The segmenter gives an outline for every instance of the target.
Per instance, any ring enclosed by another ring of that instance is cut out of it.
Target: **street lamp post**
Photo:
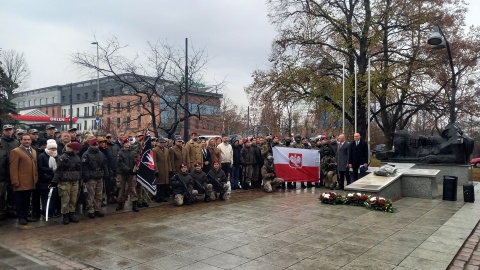
[[[439,26],[438,25],[434,27],[434,31],[431,34],[428,39],[428,44],[432,45],[434,49],[440,49],[447,48],[448,57],[451,71],[452,75],[451,76],[451,87],[450,114],[450,123],[456,123],[456,118],[455,109],[456,105],[457,75],[455,72],[453,62],[449,41],[447,39]]]
[[[98,127],[100,124],[99,115],[100,117],[99,110],[100,107],[99,98],[100,93],[99,88],[99,46],[98,42],[93,42],[90,44],[96,45],[97,49],[97,102],[96,119],[96,126]]]

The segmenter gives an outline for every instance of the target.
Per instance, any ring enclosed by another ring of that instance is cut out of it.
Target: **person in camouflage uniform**
[[[78,154],[83,145],[77,142],[72,142],[65,145],[64,152],[58,159],[58,166],[55,172],[51,185],[53,187],[57,186],[60,198],[61,198],[61,212],[63,215],[63,224],[67,225],[71,222],[76,223],[80,222],[75,216],[75,210],[79,188],[79,182],[82,177],[82,163]]]
[[[188,168],[186,164],[182,164],[180,173],[175,174],[170,180],[170,183],[173,189],[174,199],[174,203],[176,206],[180,206],[184,204],[191,204],[196,202],[196,196],[198,195],[198,191],[194,189],[194,181],[192,177],[188,172]]]
[[[272,135],[271,137],[270,135],[265,138],[265,142],[262,144],[261,149],[261,154],[264,160],[269,156],[273,156],[272,149]]]
[[[212,191],[210,196],[210,200],[215,200],[217,197],[217,193],[219,193],[219,199],[221,200],[225,200],[224,196],[228,189],[229,189],[229,185],[227,177],[225,173],[220,167],[220,163],[218,160],[214,160],[213,164],[213,168],[208,172],[207,176],[207,180],[209,184],[212,184]]]
[[[210,199],[213,187],[211,183],[210,185],[207,180],[207,175],[202,169],[202,164],[201,164],[197,162],[194,166],[194,170],[191,174],[192,177],[194,181],[194,189],[198,190],[199,194],[203,194],[205,195],[204,200],[204,202],[210,202]]]
[[[337,183],[337,179],[336,175],[337,169],[336,160],[335,156],[333,152],[328,144],[325,144],[323,148],[321,162],[321,170],[323,173],[324,179],[324,183],[326,188],[330,188],[332,190],[336,187]]]
[[[268,156],[263,167],[262,168],[263,186],[264,191],[268,193],[275,191],[277,187],[278,186],[284,183],[284,179],[276,177],[273,162],[274,161],[273,156]]]
[[[244,190],[246,190],[254,187],[251,186],[252,183],[253,177],[253,165],[256,164],[255,154],[255,150],[251,145],[250,141],[246,137],[244,140],[244,146],[241,151],[240,157],[241,163],[244,169],[244,180],[241,185]]]

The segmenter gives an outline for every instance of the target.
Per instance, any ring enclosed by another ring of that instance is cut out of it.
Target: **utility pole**
[[[247,106],[247,134],[246,133],[247,137],[249,135],[248,133],[250,132],[249,128],[250,130],[250,113],[249,106]]]
[[[73,97],[72,90],[72,82],[70,85],[70,115],[69,124],[69,128],[72,128],[73,126],[73,104],[71,103],[73,103],[72,99],[73,101],[72,95]]]
[[[188,141],[189,139],[189,117],[186,116],[189,114],[188,92],[189,88],[188,65],[188,38],[185,38],[185,73],[184,77],[185,89],[185,94],[184,115],[184,140]]]

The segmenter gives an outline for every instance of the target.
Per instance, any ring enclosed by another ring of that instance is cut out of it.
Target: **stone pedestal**
[[[458,186],[462,186],[472,181],[473,180],[472,169],[472,165],[444,164],[415,164],[414,169],[429,169],[440,170],[440,173],[437,174],[436,180],[438,185],[443,185],[443,176],[445,175],[450,176],[454,176],[458,177]]]

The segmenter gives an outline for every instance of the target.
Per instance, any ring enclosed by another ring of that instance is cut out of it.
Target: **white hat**
[[[47,140],[47,146],[46,148],[48,149],[53,148],[57,148],[57,144],[55,140],[51,139]]]

